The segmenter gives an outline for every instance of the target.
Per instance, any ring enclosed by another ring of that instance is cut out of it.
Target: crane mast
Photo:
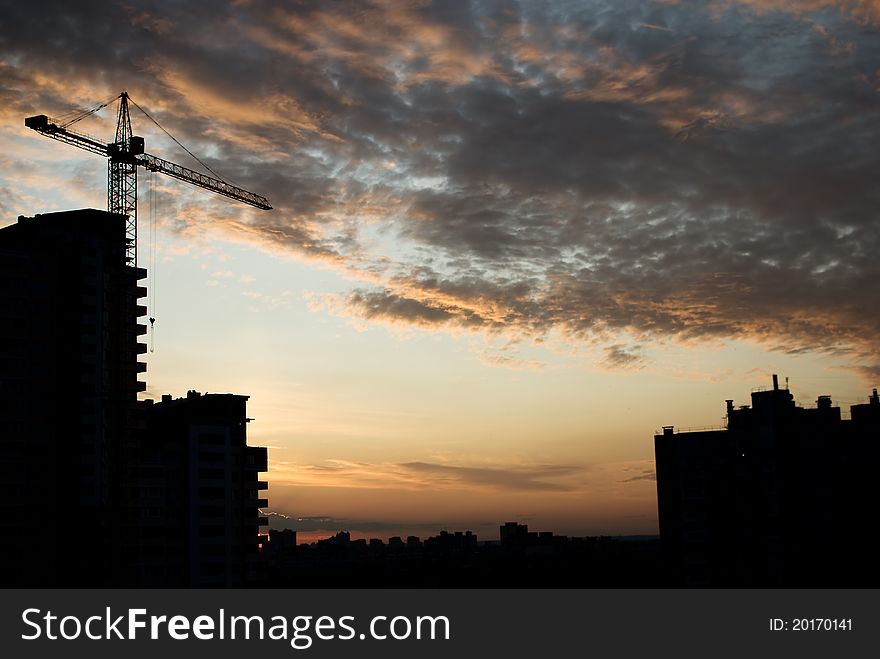
[[[213,177],[144,152],[144,138],[133,135],[129,110],[129,94],[124,90],[118,97],[117,126],[115,140],[109,143],[69,128],[71,122],[65,123],[42,114],[25,118],[25,126],[51,138],[108,158],[108,196],[107,205],[108,211],[126,216],[127,257],[132,265],[137,265],[137,168],[142,167],[150,171],[163,173],[174,178],[263,210],[271,210],[272,206],[265,197]],[[78,117],[75,122],[110,103],[106,103]]]
[[[108,151],[108,208],[110,212],[126,215],[126,235],[129,240],[128,247],[130,251],[128,255],[136,266],[137,208],[137,162],[134,157],[144,152],[144,138],[135,138],[132,134],[127,91],[120,93],[115,142],[107,145]]]

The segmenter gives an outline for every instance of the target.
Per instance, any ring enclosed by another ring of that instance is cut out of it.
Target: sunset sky
[[[880,384],[880,147],[880,0],[527,1],[217,2],[0,0],[0,227],[25,214],[106,205],[106,159],[41,137],[22,125],[28,115],[58,116],[108,100],[123,90],[226,180],[266,196],[276,210],[258,211],[142,169],[139,190],[139,265],[152,267],[154,351],[148,354],[148,398],[194,390],[249,394],[250,443],[269,446],[270,511],[290,527],[319,534],[344,529],[371,536],[469,529],[490,540],[508,519],[570,535],[657,533],[652,434],[662,425],[721,425],[727,397],[746,405],[750,391],[778,372],[804,406],[827,393],[846,410]],[[145,136],[147,152],[196,169],[200,166],[133,108],[134,133]],[[78,130],[112,141],[115,105],[75,125]]]

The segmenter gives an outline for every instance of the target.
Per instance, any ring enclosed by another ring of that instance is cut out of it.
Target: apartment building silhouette
[[[267,503],[255,491],[264,486],[255,476],[266,469],[266,451],[245,446],[246,396],[214,395],[150,404],[136,400],[146,385],[137,378],[147,367],[137,358],[148,350],[139,338],[146,334],[144,269],[134,267],[127,258],[126,216],[90,209],[26,216],[0,230],[0,538],[0,586],[90,587],[136,585],[244,586],[256,572],[253,557],[258,542],[259,508]],[[156,524],[166,528],[162,555],[153,554]],[[219,450],[203,446],[212,434],[226,438]],[[165,483],[158,487],[152,480],[158,471]]]
[[[654,437],[661,541],[673,584],[691,586],[876,586],[880,581],[872,530],[880,498],[873,477],[880,452],[880,399],[875,388],[867,403],[852,406],[847,420],[828,395],[819,397],[814,408],[800,407],[787,387],[781,388],[774,374],[772,387],[751,392],[751,405],[735,407],[733,400],[727,400],[725,429],[677,432],[669,425]]]

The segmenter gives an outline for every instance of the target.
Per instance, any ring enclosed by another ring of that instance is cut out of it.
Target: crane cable
[[[231,183],[230,180],[222,176],[208,165],[185,146],[144,109],[140,106],[129,96],[128,99],[129,103],[138,109],[166,135],[197,162],[218,179],[226,183]],[[65,128],[95,113],[119,99],[123,95],[119,94],[106,101],[84,110],[80,109],[66,113],[61,117],[73,117],[63,121],[59,126]]]
[[[182,149],[214,176],[222,181],[226,181],[226,179],[215,171],[198,157],[178,140],[155,119],[134,101],[129,96],[129,102],[140,111]]]
[[[164,133],[175,143],[210,173],[223,182],[230,183],[230,181],[222,176],[203,161],[184,145],[145,110],[140,106],[129,96],[127,101],[139,110]],[[97,112],[117,100],[121,98],[122,94],[118,94],[107,101],[86,109],[74,110],[63,114],[62,117],[68,117],[58,126],[65,128]]]
[[[151,314],[149,318],[150,326],[150,353],[154,352],[155,346],[156,297],[156,214],[155,172],[150,170],[150,194],[149,239],[148,270],[149,306]]]
[[[62,118],[67,117],[63,122],[59,124],[61,128],[66,128],[79,121],[93,114],[106,107],[118,99],[120,95],[117,95],[105,102],[98,104],[86,109],[82,109],[71,111],[61,115]]]

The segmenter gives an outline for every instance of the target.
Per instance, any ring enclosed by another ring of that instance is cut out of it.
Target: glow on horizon
[[[601,352],[564,344],[520,347],[519,361],[512,366],[485,359],[494,340],[478,334],[396,329],[326,314],[309,304],[313,293],[331,291],[347,285],[334,271],[239,244],[216,241],[174,250],[172,243],[158,268],[159,314],[155,352],[148,354],[148,395],[181,394],[188,388],[249,394],[250,443],[270,446],[270,510],[294,516],[325,517],[334,521],[326,532],[351,529],[357,537],[387,537],[406,530],[423,537],[445,528],[478,530],[490,540],[504,520],[531,521],[533,527],[573,535],[656,533],[656,503],[653,479],[653,434],[661,425],[721,426],[724,400],[731,397],[746,405],[751,388],[767,385],[771,371],[788,377],[799,400],[806,405],[828,391],[845,404],[862,401],[863,384],[826,356],[778,354],[746,342],[658,346],[648,365],[629,371],[611,371],[601,367]],[[571,472],[520,492],[522,474],[537,465],[571,468]],[[512,478],[510,485],[485,483],[442,467],[496,471]],[[432,465],[418,472],[400,466],[409,463]],[[764,370],[741,364],[770,364]]]

